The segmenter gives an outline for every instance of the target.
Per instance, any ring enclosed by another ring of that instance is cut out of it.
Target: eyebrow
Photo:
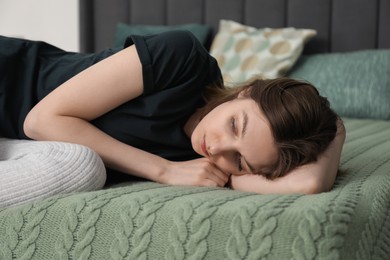
[[[242,119],[243,117],[242,125],[242,129],[241,136],[244,137],[246,133],[247,126],[248,120],[248,116],[246,112],[244,111],[242,111]]]
[[[247,128],[248,120],[248,116],[246,112],[244,111],[242,111],[242,116],[243,120],[242,121],[242,125],[241,138],[243,138],[245,136]],[[246,164],[249,168],[252,174],[254,171],[254,167],[249,164],[247,160],[243,157],[244,160]]]

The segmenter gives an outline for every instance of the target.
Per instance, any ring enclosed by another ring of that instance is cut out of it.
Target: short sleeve
[[[206,85],[210,84],[214,81],[221,81],[222,77],[219,68],[215,59],[209,55],[207,51],[202,45],[190,32],[177,30],[153,35],[141,36],[132,36],[128,37],[125,43],[125,47],[135,44],[143,69],[142,69],[144,85],[144,96],[157,91],[182,85]]]

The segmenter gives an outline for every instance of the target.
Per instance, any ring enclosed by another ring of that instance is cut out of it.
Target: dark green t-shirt
[[[217,63],[191,33],[184,31],[173,31],[160,34],[145,36],[132,36],[127,39],[125,47],[135,44],[139,56],[141,61],[144,84],[144,92],[142,96],[128,102],[92,121],[95,126],[117,139],[128,144],[171,160],[187,160],[197,157],[191,146],[190,140],[183,131],[183,126],[195,109],[203,105],[202,92],[204,87],[214,82],[220,82],[222,78]],[[1,122],[0,131],[2,136],[14,138],[28,138],[24,135],[22,127],[25,116],[32,107],[36,103],[66,80],[86,68],[118,51],[110,49],[96,54],[69,53],[42,42],[35,42],[1,37],[0,42],[0,69],[6,71],[4,75],[0,77],[0,103],[1,107],[0,118]],[[114,85],[111,91],[115,91]]]

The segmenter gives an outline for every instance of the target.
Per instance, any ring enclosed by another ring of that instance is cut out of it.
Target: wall
[[[0,0],[0,35],[46,41],[63,49],[70,51],[79,51],[79,20],[78,13],[79,11],[78,0]]]

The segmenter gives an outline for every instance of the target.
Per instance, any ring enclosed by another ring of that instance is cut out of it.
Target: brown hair
[[[328,100],[320,95],[317,89],[309,83],[288,78],[280,78],[276,79],[255,79],[235,88],[215,87],[208,87],[205,93],[206,104],[201,111],[203,116],[222,103],[235,99],[242,90],[244,95],[253,99],[258,105],[261,110],[268,119],[278,153],[278,158],[276,163],[270,169],[265,172],[259,173],[270,179],[273,179],[284,175],[296,167],[308,163],[316,161],[319,154],[324,151],[335,137],[337,130],[337,121],[339,117],[330,107]]]

